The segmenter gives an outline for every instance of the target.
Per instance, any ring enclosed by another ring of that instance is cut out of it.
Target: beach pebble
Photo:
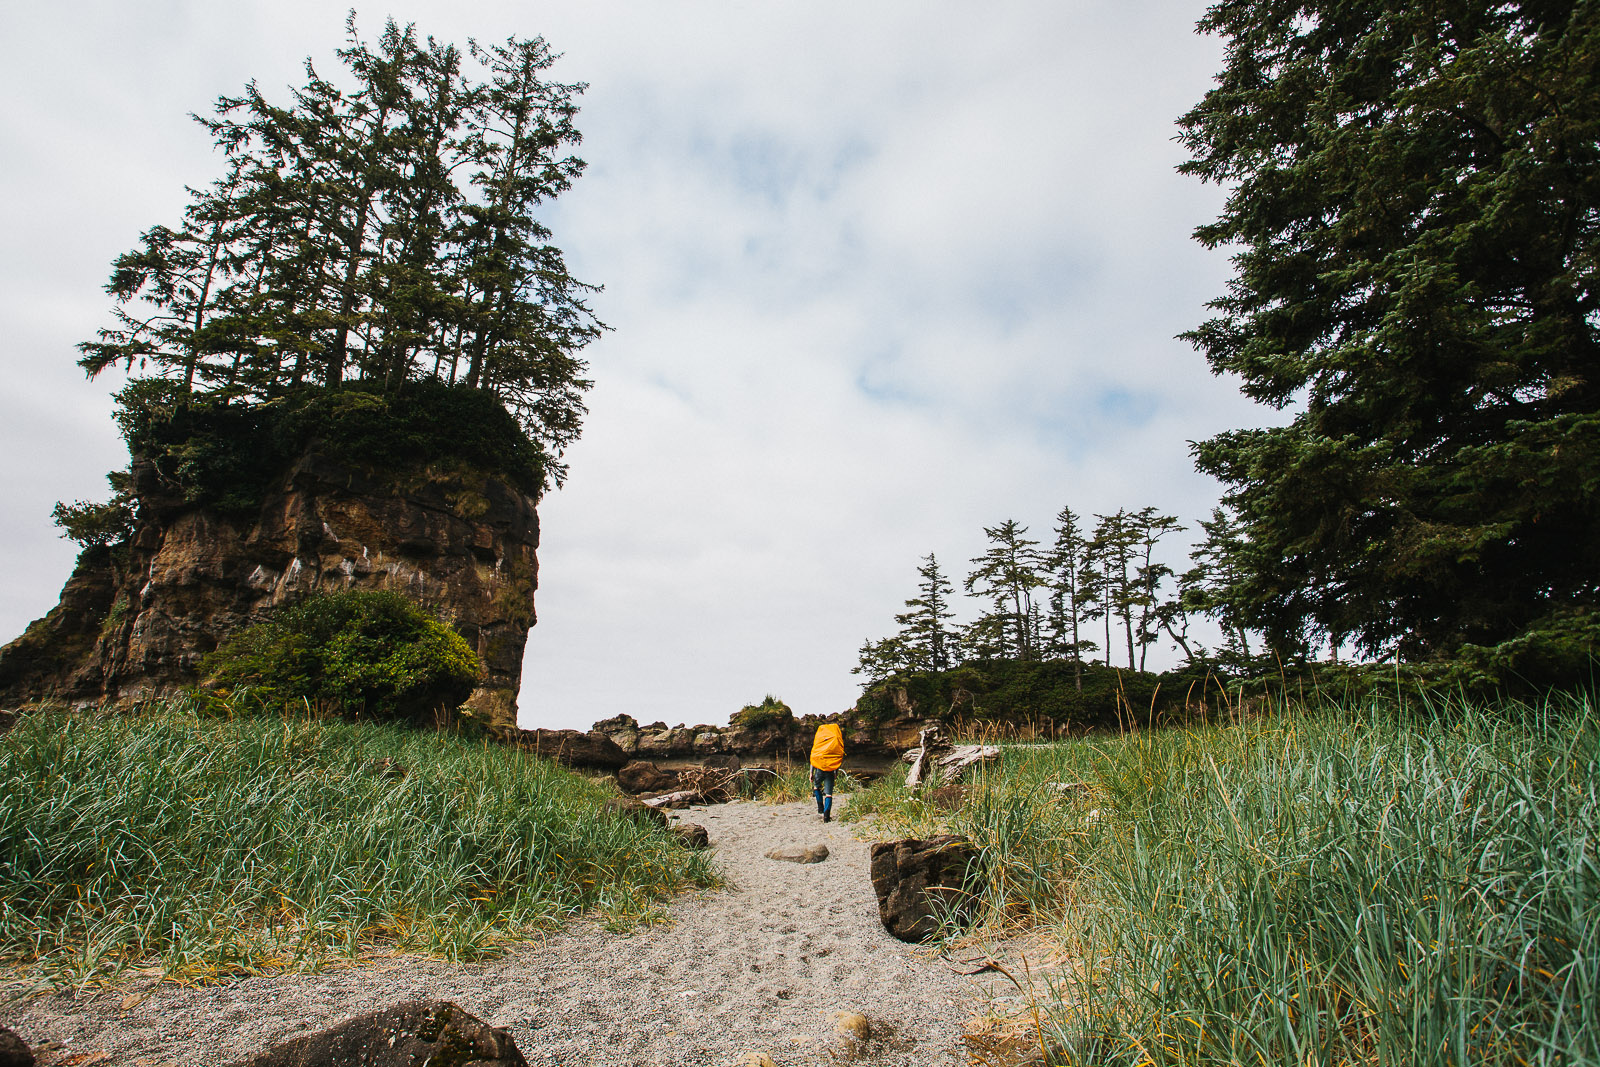
[[[840,1014],[836,1021],[836,1029],[839,1034],[853,1041],[860,1042],[867,1042],[871,1037],[871,1026],[867,1017],[858,1013],[846,1012]]]
[[[768,1055],[762,1052],[749,1052],[741,1062],[741,1067],[776,1067],[775,1061]]]
[[[829,847],[820,843],[808,845],[790,845],[773,849],[765,853],[767,859],[806,864],[817,863],[827,859],[829,855]]]

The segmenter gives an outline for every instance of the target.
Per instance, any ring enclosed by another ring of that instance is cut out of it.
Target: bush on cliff
[[[204,667],[211,683],[227,692],[241,689],[267,708],[310,705],[315,711],[360,717],[422,721],[458,707],[470,694],[481,668],[477,657],[463,639],[405,597],[395,592],[352,590],[331,594],[319,594],[278,611],[272,618],[245,628],[208,657]]]
[[[784,702],[769,693],[760,703],[745,706],[731,717],[731,724],[749,729],[758,729],[770,726],[786,726],[794,724],[794,716],[791,708]]]

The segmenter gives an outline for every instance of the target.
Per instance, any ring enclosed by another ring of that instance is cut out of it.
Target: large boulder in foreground
[[[934,936],[939,931],[940,919],[948,915],[964,926],[975,914],[976,868],[977,851],[967,838],[957,835],[942,835],[937,837],[874,843],[871,848],[870,874],[878,902],[880,920],[890,934],[905,942],[922,942]]]
[[[34,1067],[36,1060],[30,1048],[21,1038],[8,1028],[0,1027],[0,1067]]]
[[[296,1038],[259,1053],[237,1067],[420,1067],[528,1067],[507,1030],[490,1026],[458,1007],[445,1001],[414,1001],[351,1019],[324,1031]]]

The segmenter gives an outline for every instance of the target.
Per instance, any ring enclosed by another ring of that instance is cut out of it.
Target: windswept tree
[[[946,626],[955,613],[949,608],[953,588],[942,572],[934,554],[930,553],[918,568],[919,583],[917,596],[904,602],[909,611],[894,616],[900,631],[889,638],[866,641],[858,652],[859,663],[851,672],[865,675],[874,681],[907,671],[944,671],[954,665],[957,657],[958,634]]]
[[[1138,670],[1144,671],[1148,648],[1159,636],[1163,583],[1174,574],[1170,567],[1155,557],[1155,549],[1166,535],[1183,531],[1175,516],[1160,515],[1154,507],[1146,507],[1133,514],[1130,521],[1136,565],[1131,589],[1127,599],[1130,608],[1137,610],[1136,638],[1139,647]]]
[[[1096,525],[1085,551],[1086,568],[1091,574],[1093,612],[1104,624],[1106,663],[1110,664],[1113,624],[1120,621],[1125,641],[1128,669],[1135,669],[1134,615],[1138,602],[1138,587],[1135,581],[1138,534],[1132,515],[1123,508],[1113,514],[1095,516]]]
[[[1224,635],[1224,653],[1238,665],[1247,664],[1252,654],[1249,641],[1249,629],[1254,607],[1260,600],[1259,592],[1252,587],[1261,568],[1252,565],[1251,554],[1253,550],[1240,523],[1227,507],[1213,508],[1212,517],[1199,523],[1204,539],[1191,550],[1191,566],[1178,579],[1179,603],[1184,612],[1208,615],[1218,623]]]
[[[944,671],[951,667],[955,641],[954,634],[945,626],[954,614],[950,609],[950,598],[954,589],[942,573],[934,554],[930,553],[918,569],[920,579],[918,596],[906,601],[905,606],[910,610],[894,617],[901,630],[900,637],[909,652],[909,657],[919,670]]]
[[[155,226],[114,263],[108,290],[116,299],[115,324],[81,347],[81,364],[91,377],[116,364],[168,383],[176,403],[204,392],[258,403],[310,386],[332,389],[351,381],[392,394],[416,379],[431,378],[494,392],[546,455],[549,477],[561,481],[560,454],[578,435],[588,383],[580,353],[603,329],[585,301],[594,288],[574,279],[537,212],[581,175],[575,101],[585,86],[549,80],[554,55],[539,37],[470,48],[468,54],[389,21],[374,45],[358,36],[352,14],[340,58],[342,78],[325,78],[308,60],[305,83],[275,102],[251,82],[238,96],[223,96],[203,123],[225,154],[226,175],[196,191],[178,226]]]
[[[1081,630],[1093,598],[1086,590],[1085,566],[1087,561],[1088,542],[1081,528],[1081,518],[1065,505],[1056,517],[1055,539],[1042,564],[1045,583],[1049,591],[1050,653],[1072,659],[1075,666],[1075,687],[1081,691],[1083,655],[1098,647],[1096,643],[1083,637]]]
[[[1427,657],[1537,634],[1593,635],[1600,592],[1600,154],[1600,10],[1591,2],[1537,0],[1403,4],[1380,0],[1228,0],[1212,5],[1199,27],[1225,38],[1228,59],[1216,85],[1182,121],[1187,173],[1229,188],[1224,212],[1196,235],[1207,247],[1234,249],[1235,274],[1213,317],[1189,335],[1217,373],[1237,374],[1248,397],[1294,414],[1286,425],[1223,433],[1196,446],[1198,466],[1222,479],[1239,531],[1211,542],[1240,574],[1226,583],[1225,626],[1243,644],[1245,627],[1261,630],[1278,653],[1297,655],[1314,641],[1351,639],[1367,654]]]
[[[877,682],[912,669],[911,659],[903,641],[897,636],[880,639],[866,639],[858,651],[858,665],[851,669],[851,673],[863,675],[870,682]]]
[[[1038,542],[1024,537],[1028,529],[1011,519],[998,526],[983,529],[992,545],[982,556],[970,560],[974,567],[964,582],[966,592],[991,599],[994,608],[988,616],[994,620],[991,629],[1004,653],[1024,660],[1038,658],[1038,613],[1033,602],[1033,592],[1044,584],[1040,574],[1041,556],[1037,549]]]

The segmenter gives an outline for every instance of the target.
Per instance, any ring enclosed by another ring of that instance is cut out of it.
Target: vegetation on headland
[[[587,912],[624,925],[651,917],[658,901],[681,888],[715,881],[707,855],[684,849],[652,822],[601,812],[608,790],[547,760],[441,733],[304,716],[216,716],[180,700],[113,715],[42,710],[23,716],[0,744],[0,953],[25,979],[77,986],[113,979],[127,968],[151,966],[180,979],[304,966],[381,949],[473,958]]]
[[[1230,724],[1034,745],[1006,745],[1001,768],[975,777],[958,806],[928,790],[907,791],[902,776],[878,782],[852,799],[844,819],[874,814],[876,836],[964,832],[983,852],[980,926],[993,932],[1031,924],[1073,964],[1037,983],[1039,1038],[1056,1064],[1368,1063],[1574,1064],[1600,1061],[1600,976],[1592,965],[1600,955],[1600,712],[1589,697],[1559,696],[1542,703],[1396,705],[1380,702],[1285,707]]]
[[[90,377],[119,366],[135,377],[119,394],[118,423],[130,448],[189,503],[249,515],[267,485],[314,442],[335,458],[388,472],[457,464],[500,476],[534,494],[565,478],[561,455],[580,433],[588,382],[580,353],[604,328],[584,301],[596,288],[575,280],[537,214],[582,174],[586,164],[569,151],[582,139],[574,123],[583,86],[548,80],[555,57],[540,37],[459,49],[388,21],[375,46],[359,37],[351,15],[340,76],[324,77],[307,62],[305,83],[277,102],[252,83],[199,120],[221,151],[226,173],[192,194],[180,220],[153,227],[113,263],[106,289],[115,299],[114,324],[78,347]],[[130,535],[133,486],[127,472],[113,472],[111,501],[58,504],[57,523],[84,546],[115,544]]]

